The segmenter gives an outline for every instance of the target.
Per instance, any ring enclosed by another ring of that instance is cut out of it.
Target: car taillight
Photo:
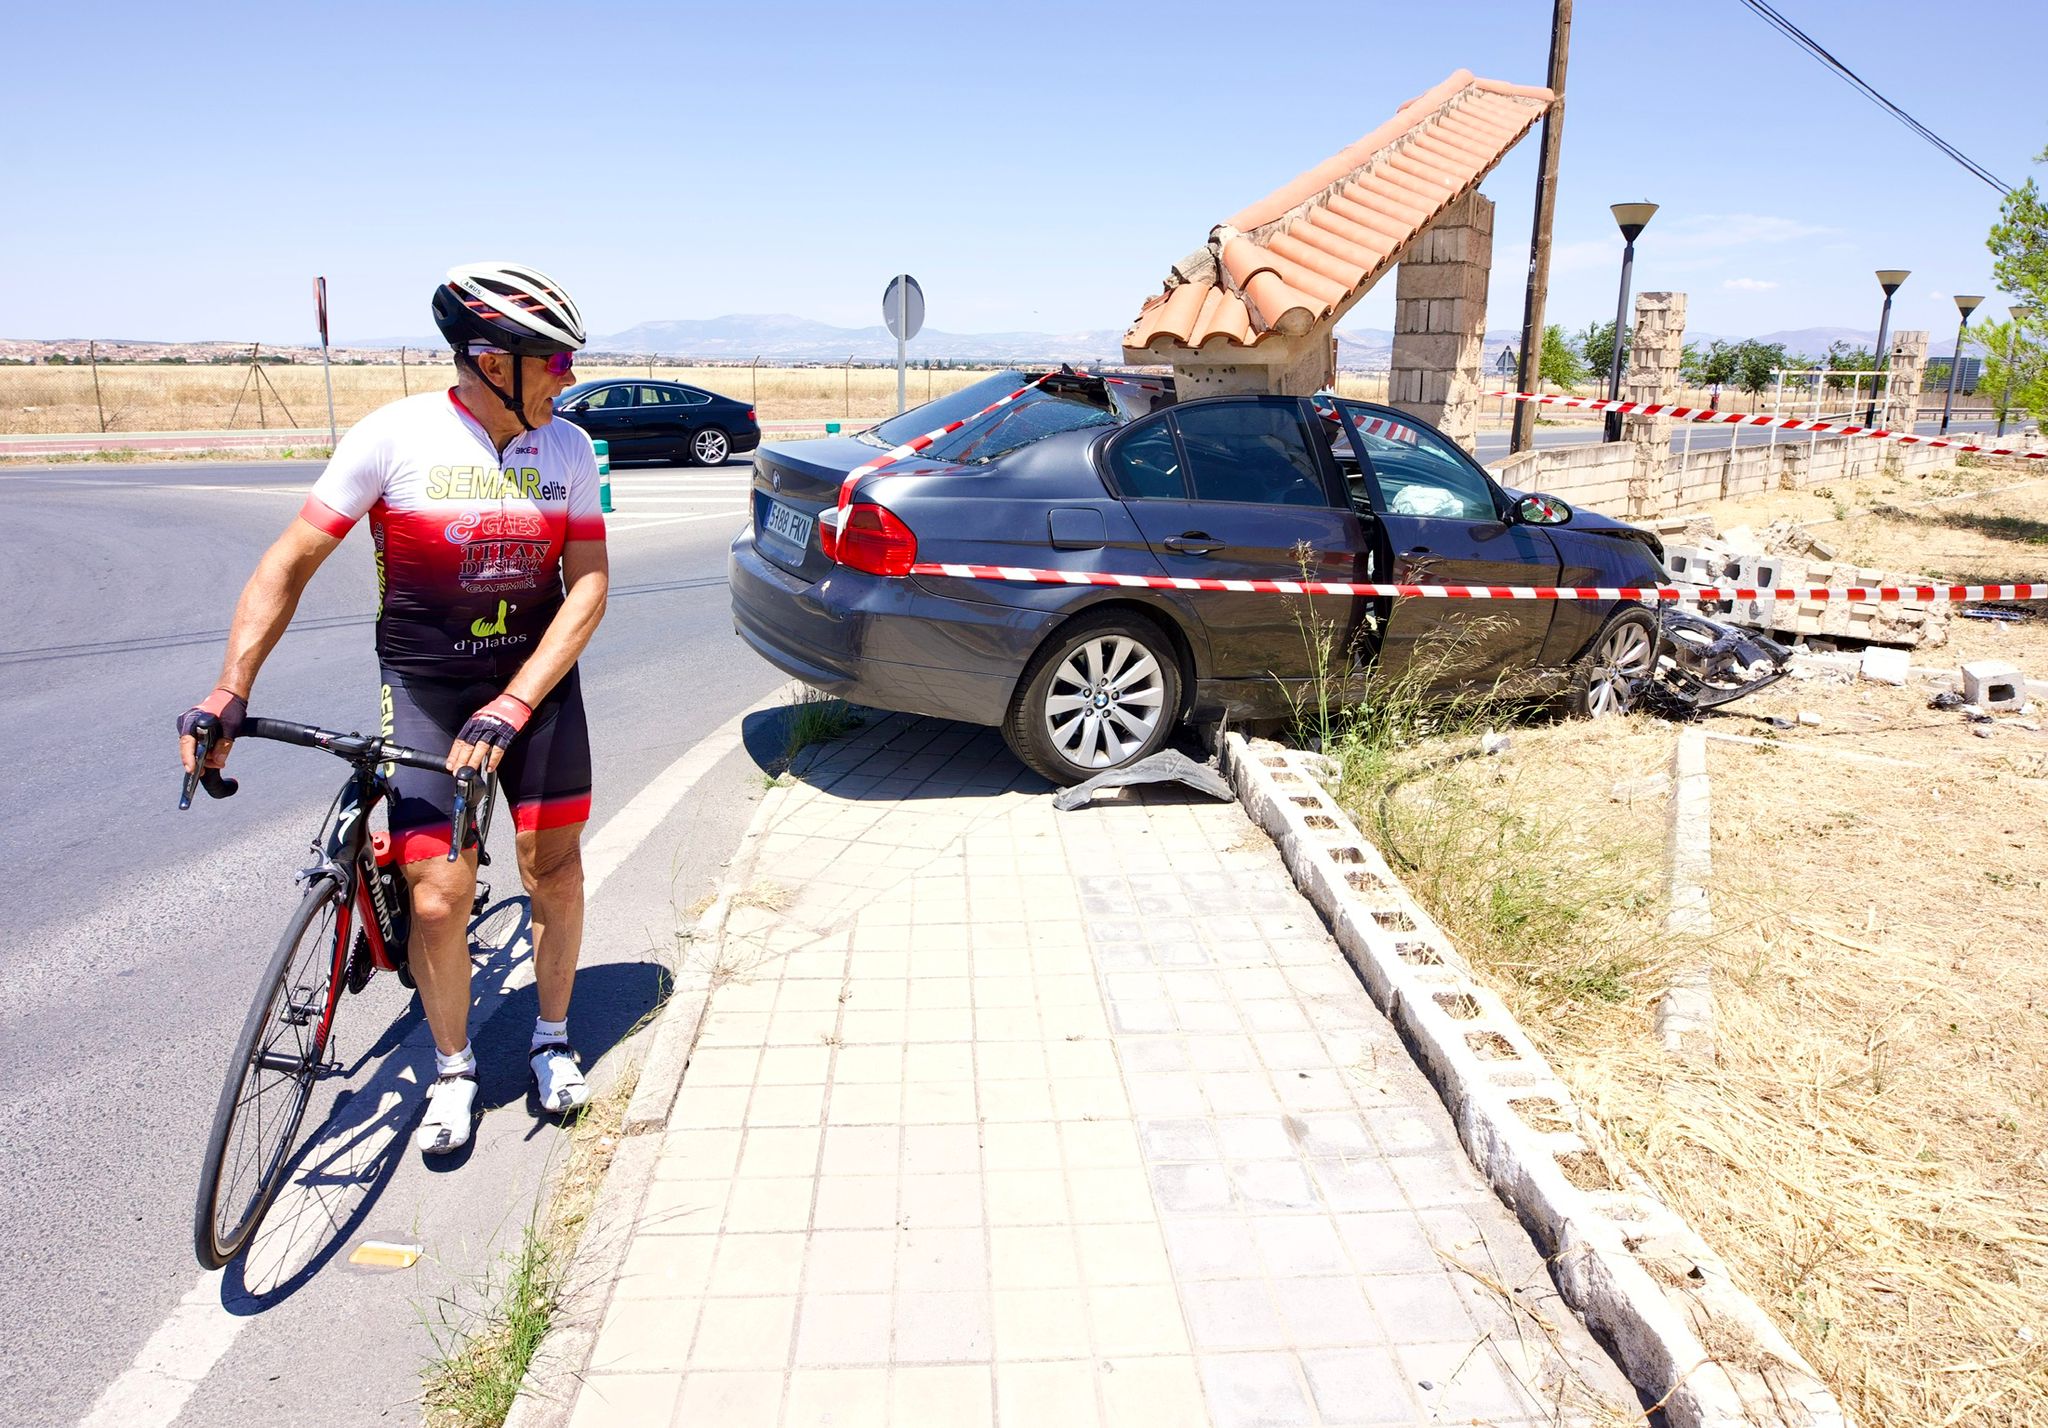
[[[750,407],[747,412],[747,422],[757,424],[756,410]]]
[[[877,575],[897,577],[908,575],[917,558],[917,542],[914,532],[892,512],[874,503],[855,503],[844,512],[844,521],[820,522],[820,546],[829,557],[850,568]]]

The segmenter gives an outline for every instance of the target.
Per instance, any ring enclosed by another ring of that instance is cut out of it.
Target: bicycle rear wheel
[[[195,1213],[195,1247],[199,1261],[209,1269],[222,1267],[243,1249],[264,1215],[282,1179],[324,1053],[338,988],[335,979],[342,962],[341,913],[346,901],[339,881],[325,876],[311,884],[280,940],[253,1002],[229,1064],[202,1165]]]

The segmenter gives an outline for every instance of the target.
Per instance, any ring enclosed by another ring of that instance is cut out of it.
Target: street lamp
[[[1959,327],[1954,352],[1951,359],[1940,434],[1945,436],[1948,432],[1967,323],[1972,313],[1983,301],[1983,295],[1957,295],[1954,299],[1960,315]]]
[[[1874,377],[1870,404],[1866,411],[1864,426],[1875,427],[1877,419],[1878,384],[1888,376],[1889,366],[1887,352],[1888,332],[1893,296],[1910,276],[1909,270],[1877,270],[1876,276],[1884,293],[1884,298],[1875,356],[1878,375]]]
[[[2010,406],[2013,370],[2017,363],[2026,323],[2033,317],[2034,311],[2030,306],[2016,305],[2008,309],[2013,325],[2005,359],[2005,380],[1999,410],[1996,436],[2002,438]]]
[[[1613,338],[1608,401],[1619,401],[1624,327],[1629,296],[1635,240],[1645,228],[1659,206],[1652,202],[1611,204],[1611,211],[1625,239],[1625,245]],[[1607,442],[1619,441],[1621,432],[1621,415],[1610,410],[1606,415],[1603,437]]]

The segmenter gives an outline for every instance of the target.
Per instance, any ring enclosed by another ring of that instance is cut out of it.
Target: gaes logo
[[[471,626],[472,634],[480,638],[506,634],[507,602],[501,599],[498,605],[498,610],[495,623],[483,618],[473,621]]]

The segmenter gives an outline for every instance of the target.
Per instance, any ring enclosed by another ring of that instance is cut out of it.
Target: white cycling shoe
[[[416,1134],[415,1143],[420,1152],[431,1155],[452,1153],[468,1143],[472,1134],[478,1082],[473,1072],[458,1072],[439,1076],[429,1088],[426,1112]]]
[[[579,1109],[589,1101],[590,1089],[581,1071],[577,1054],[567,1041],[542,1044],[530,1051],[530,1066],[536,1099],[543,1111],[559,1115]]]

